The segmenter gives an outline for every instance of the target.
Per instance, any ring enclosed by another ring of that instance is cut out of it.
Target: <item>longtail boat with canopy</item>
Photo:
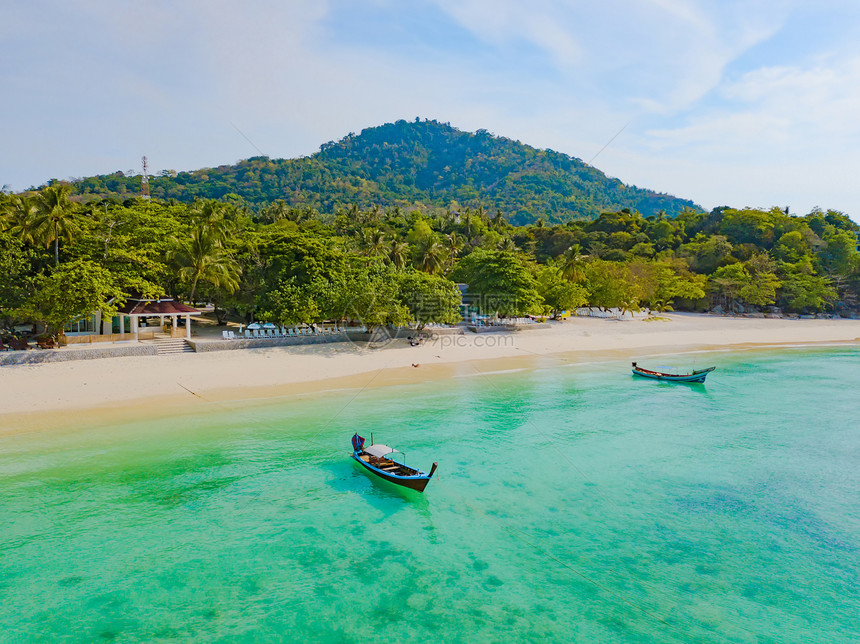
[[[422,493],[437,468],[437,462],[433,463],[429,474],[417,469],[405,465],[405,454],[386,445],[380,444],[374,444],[364,447],[365,439],[356,433],[352,438],[353,458],[367,470],[385,480],[390,482]],[[403,457],[403,463],[394,460],[398,453]]]
[[[632,374],[658,380],[677,382],[704,383],[708,373],[713,371],[717,368],[714,366],[699,370],[695,370],[689,373],[671,373],[649,370],[638,366],[636,362],[632,362]]]

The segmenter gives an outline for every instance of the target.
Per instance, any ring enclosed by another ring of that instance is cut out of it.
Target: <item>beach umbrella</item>
[[[267,322],[262,325],[262,328],[267,329],[276,329],[277,327],[276,325],[270,322]]]
[[[262,328],[260,324],[256,322],[252,322],[254,323],[249,324],[247,328],[250,330],[257,330]]]

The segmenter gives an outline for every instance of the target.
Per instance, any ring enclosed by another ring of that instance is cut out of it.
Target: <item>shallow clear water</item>
[[[291,398],[252,404],[211,404],[207,413],[157,420],[138,418],[124,425],[37,432],[0,438],[0,641],[357,641],[437,637],[445,641],[720,642],[860,642],[860,428],[860,349],[836,348],[654,358],[641,364],[718,364],[706,385],[663,384],[632,377],[625,361],[456,378],[442,382]],[[438,474],[422,496],[371,478],[348,458],[352,430],[406,450],[408,463],[427,469],[438,460]]]

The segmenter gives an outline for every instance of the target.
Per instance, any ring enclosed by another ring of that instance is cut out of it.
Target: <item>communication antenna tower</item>
[[[142,187],[142,199],[150,199],[150,194],[148,174],[148,169],[147,158],[144,154],[142,157],[142,175],[141,179]]]

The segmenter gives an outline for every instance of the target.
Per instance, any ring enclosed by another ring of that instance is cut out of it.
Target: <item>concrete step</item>
[[[156,339],[158,355],[168,355],[184,353],[194,353],[194,351],[185,339],[179,338]]]

